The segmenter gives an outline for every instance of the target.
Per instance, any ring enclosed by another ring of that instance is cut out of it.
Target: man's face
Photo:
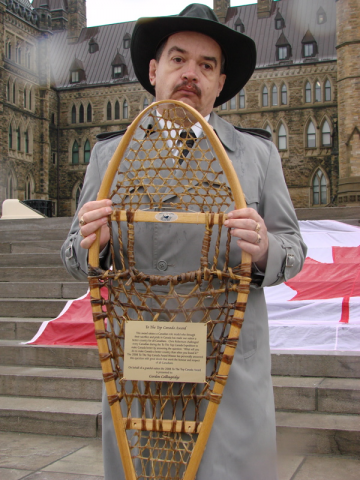
[[[196,109],[201,114],[205,116],[211,112],[215,101],[223,87],[226,76],[220,73],[221,67],[221,48],[212,38],[197,32],[186,31],[177,33],[169,37],[158,62],[154,58],[150,63],[149,74],[150,82],[155,88],[157,101],[168,99],[180,100]]]

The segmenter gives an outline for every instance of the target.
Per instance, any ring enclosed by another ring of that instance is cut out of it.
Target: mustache
[[[180,84],[176,85],[173,91],[173,93],[177,92],[177,91],[182,89],[184,87],[191,88],[191,89],[200,99],[201,95],[201,91],[199,87],[195,83],[191,82],[189,82],[185,80]]]

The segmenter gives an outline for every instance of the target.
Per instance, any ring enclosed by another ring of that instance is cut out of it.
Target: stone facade
[[[2,56],[2,81],[0,114],[2,118],[0,157],[0,203],[6,198],[51,200],[54,206],[54,214],[61,216],[73,216],[86,170],[90,150],[96,143],[96,134],[124,129],[153,98],[132,76],[129,62],[125,78],[90,84],[88,67],[84,67],[85,80],[75,84],[67,84],[70,74],[65,71],[66,81],[61,82],[53,77],[55,69],[50,67],[53,49],[62,30],[66,30],[69,52],[67,56],[69,65],[81,65],[80,46],[76,44],[79,35],[88,42],[98,42],[100,27],[86,29],[86,1],[68,1],[68,7],[55,11],[41,7],[34,9],[31,22],[14,10],[12,0],[0,0],[0,25],[3,41],[0,45]],[[360,128],[358,120],[360,97],[358,82],[360,65],[358,36],[360,12],[358,0],[338,0],[337,17],[337,31],[338,59],[309,60],[300,64],[290,61],[273,63],[257,69],[243,91],[238,96],[217,109],[218,114],[236,126],[262,128],[271,131],[274,143],[279,147],[285,178],[295,207],[321,207],[360,201]],[[258,0],[258,19],[274,18],[278,4],[294,0]],[[229,0],[214,0],[214,8],[226,24],[230,17],[237,18],[240,14],[229,6]],[[19,46],[24,57],[20,64],[15,55]],[[241,18],[246,24],[246,9],[241,6]],[[116,47],[123,57],[127,58],[122,46]],[[11,58],[9,58],[9,43],[11,43]],[[344,30],[344,24],[352,27]]]

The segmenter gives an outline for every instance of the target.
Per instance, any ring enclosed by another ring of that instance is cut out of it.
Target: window
[[[316,146],[316,133],[315,128],[313,122],[310,122],[307,129],[307,147],[310,148],[315,148]]]
[[[227,102],[223,103],[221,106],[221,110],[226,110],[227,108]]]
[[[79,146],[77,141],[75,139],[72,149],[72,164],[79,164]]]
[[[79,71],[72,71],[71,74],[71,83],[79,83]]]
[[[285,84],[283,84],[281,88],[281,104],[283,105],[287,105],[287,88]]]
[[[12,149],[13,141],[12,127],[10,124],[8,134],[8,145],[9,149]]]
[[[278,11],[275,17],[275,29],[277,30],[281,30],[285,28],[285,21],[283,17],[280,12],[281,11]]]
[[[26,130],[24,134],[25,151],[25,153],[29,154],[29,137],[28,130]]]
[[[11,92],[10,80],[9,79],[6,85],[6,97],[7,101],[10,101],[10,96],[11,96],[10,92]]]
[[[143,103],[143,109],[147,108],[149,105],[149,101],[147,97],[145,97]]]
[[[14,80],[13,87],[13,96],[12,94],[13,98],[12,99],[13,103],[16,103],[16,84]]]
[[[329,124],[327,121],[325,121],[322,127],[322,146],[331,146],[331,132]]]
[[[52,164],[55,165],[56,165],[57,161],[57,156],[56,152],[52,152],[51,156],[52,160]]]
[[[264,86],[262,92],[262,106],[267,107],[268,105],[268,90],[266,86]]]
[[[30,89],[29,94],[29,105],[28,107],[31,111],[32,107],[32,92]]]
[[[245,93],[244,89],[241,89],[240,93],[239,91],[239,107],[240,109],[244,109],[245,107]]]
[[[92,120],[92,107],[90,103],[89,103],[87,107],[87,122],[91,122]]]
[[[325,83],[325,88],[324,86],[325,92],[325,101],[331,101],[331,84],[329,80],[328,79]]]
[[[319,81],[317,81],[315,85],[315,102],[321,102],[321,86]]]
[[[21,149],[21,136],[20,127],[18,127],[16,131],[17,145],[17,151],[20,151]]]
[[[71,115],[71,121],[73,124],[76,123],[76,109],[75,105],[73,105]]]
[[[8,46],[8,54],[7,52],[8,59],[11,59],[12,51],[11,41],[10,43],[9,41]]]
[[[280,60],[284,60],[288,59],[289,55],[288,54],[288,47],[286,46],[280,46],[282,47],[278,47],[278,59]]]
[[[230,103],[230,109],[234,110],[235,109],[237,108],[236,103],[236,97],[232,97],[234,98],[231,98]]]
[[[273,106],[277,106],[278,104],[278,91],[276,86],[274,85],[273,84],[272,91],[272,104]]]
[[[314,177],[313,182],[313,205],[326,205],[327,203],[327,184],[325,176],[322,171],[318,169]]]
[[[317,23],[321,25],[322,24],[326,23],[327,19],[327,17],[326,13],[322,7],[320,7],[317,12]]]
[[[112,109],[110,101],[108,101],[107,106],[107,120],[111,120],[112,118]]]
[[[310,44],[305,44],[304,47],[304,57],[312,57],[314,53],[314,46],[311,42]]]
[[[113,66],[113,78],[122,78],[123,76],[123,66],[121,65],[115,65],[117,66]]]
[[[269,124],[267,124],[265,128],[266,131],[272,135],[272,130]]]
[[[305,102],[307,103],[311,103],[312,99],[312,91],[311,86],[309,82],[307,82],[305,88]]]
[[[123,105],[123,119],[128,119],[128,104],[126,100],[124,100]]]
[[[130,47],[131,42],[131,38],[129,34],[128,33],[124,36],[123,41],[123,48],[125,49],[129,49]]]
[[[27,105],[26,103],[27,95],[26,88],[24,88],[23,95],[23,103],[25,109]]]
[[[286,150],[287,148],[287,133],[285,128],[283,124],[281,124],[278,133],[278,146],[279,150]]]
[[[28,51],[26,57],[26,65],[29,70],[31,67],[31,55],[30,51]]]
[[[51,118],[51,124],[54,125],[55,125],[55,115],[56,114],[52,113]]]
[[[22,51],[20,47],[18,47],[17,50],[17,63],[21,65],[22,61]]]
[[[93,39],[95,38],[91,38],[91,40],[89,42],[89,53],[92,54],[98,51],[99,51],[99,46],[95,40]]]
[[[90,159],[91,148],[90,147],[90,143],[87,139],[84,146],[84,163],[87,164],[89,163]]]
[[[115,120],[120,119],[120,105],[118,99],[115,103]]]
[[[79,114],[79,123],[84,123],[84,108],[82,104],[80,105]]]
[[[239,16],[235,23],[235,30],[240,33],[244,33],[245,31],[245,26]]]

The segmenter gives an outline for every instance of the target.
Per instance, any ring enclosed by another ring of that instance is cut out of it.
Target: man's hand
[[[245,208],[229,212],[228,217],[224,224],[226,227],[231,228],[231,235],[238,238],[237,243],[240,248],[251,255],[253,261],[261,271],[265,272],[268,255],[268,240],[267,229],[263,219],[254,209],[249,208]]]
[[[106,246],[110,239],[110,234],[107,222],[107,217],[112,211],[111,204],[112,206],[112,201],[106,198],[105,200],[88,202],[82,206],[78,213],[79,224],[80,228],[80,234],[83,238],[80,244],[81,247],[88,250],[94,242],[96,238],[95,232],[101,227],[100,242],[100,251]]]

